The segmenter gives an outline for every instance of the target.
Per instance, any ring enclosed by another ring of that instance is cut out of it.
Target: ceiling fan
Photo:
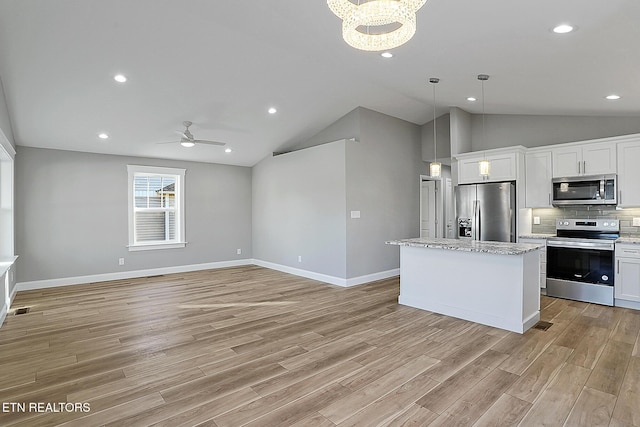
[[[183,124],[185,126],[185,130],[181,131],[175,131],[181,136],[180,145],[189,148],[194,146],[197,144],[206,144],[210,145],[223,146],[227,144],[221,142],[205,140],[195,139],[189,128],[193,123],[190,121],[184,121]],[[174,143],[175,141],[169,142]]]

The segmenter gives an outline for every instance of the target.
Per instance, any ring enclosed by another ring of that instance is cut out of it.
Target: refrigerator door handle
[[[474,200],[473,207],[473,220],[474,224],[473,231],[474,229],[473,235],[473,239],[476,240],[480,240],[480,212],[479,205],[480,201],[478,200]]]

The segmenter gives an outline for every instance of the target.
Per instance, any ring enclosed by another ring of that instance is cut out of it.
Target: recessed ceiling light
[[[114,80],[117,82],[122,83],[126,82],[127,80],[126,76],[122,75],[123,74],[118,74],[114,76]]]
[[[272,107],[268,109],[268,113],[271,114],[275,114],[277,111],[277,109],[273,107]]]
[[[106,133],[100,133],[99,135],[98,133],[98,138],[105,140],[109,138],[109,135]]]
[[[474,97],[467,97],[467,99],[466,97],[467,101],[474,102],[478,100]]]
[[[392,58],[394,55],[390,52],[384,52],[380,54],[383,58]]]
[[[611,94],[611,95],[606,96],[606,99],[611,100],[617,100],[621,98],[621,96],[615,94]]]
[[[230,148],[226,148],[225,151],[225,153],[231,153],[232,151],[232,149]]]
[[[564,34],[572,32],[574,29],[574,27],[570,25],[566,24],[562,24],[553,28],[553,32],[559,34]]]

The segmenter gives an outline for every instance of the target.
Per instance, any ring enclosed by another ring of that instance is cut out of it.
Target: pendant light
[[[489,75],[484,74],[480,74],[476,77],[481,81],[482,97],[482,143],[483,147],[486,147],[485,132],[485,105],[484,82],[489,79]],[[479,162],[479,174],[484,177],[488,177],[490,172],[490,162],[485,158]]]
[[[430,164],[430,177],[441,177],[441,163],[437,161],[437,151],[436,128],[436,84],[439,83],[439,78],[430,78],[429,81],[433,86],[433,130],[434,152],[434,160]]]
[[[338,17],[343,20],[342,31],[344,41],[354,48],[366,51],[385,51],[398,47],[410,40],[416,32],[416,12],[427,2],[425,0],[327,0],[328,7]]]

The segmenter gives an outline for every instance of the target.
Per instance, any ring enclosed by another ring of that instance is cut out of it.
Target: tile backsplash
[[[615,207],[601,206],[573,206],[571,207],[541,209],[532,209],[532,218],[535,216],[540,217],[540,225],[532,224],[532,233],[538,233],[551,234],[556,232],[555,226],[557,219],[568,218],[583,218],[587,219],[604,218],[617,218],[620,222],[620,235],[626,237],[640,237],[640,227],[631,225],[634,217],[640,218],[640,208],[628,209],[616,209]]]

